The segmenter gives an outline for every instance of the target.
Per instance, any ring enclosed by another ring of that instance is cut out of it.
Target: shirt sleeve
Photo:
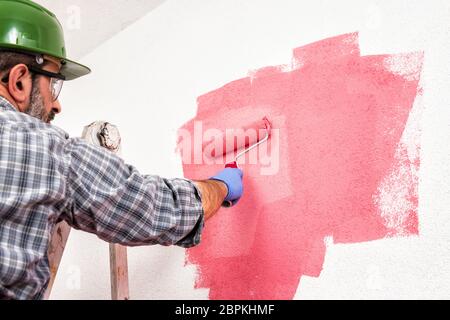
[[[188,248],[200,244],[201,234],[204,224],[204,215],[200,191],[192,181],[185,179],[166,179],[156,175],[141,175],[135,167],[125,164],[121,158],[101,147],[91,145],[79,138],[71,138],[65,146],[64,155],[68,164],[66,189],[68,200],[67,209],[62,218],[68,222],[72,227],[95,234],[100,238],[108,242],[131,246],[158,244],[167,246],[174,245]]]

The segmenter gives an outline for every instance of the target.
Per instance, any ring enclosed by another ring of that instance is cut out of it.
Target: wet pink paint
[[[279,140],[271,139],[268,144],[279,148],[279,169],[276,174],[261,175],[262,163],[243,165],[245,195],[236,207],[222,210],[206,224],[200,245],[187,251],[187,263],[198,265],[197,287],[210,288],[210,299],[293,299],[302,275],[320,276],[326,248],[324,237],[331,237],[335,243],[348,243],[374,240],[397,235],[418,234],[416,183],[412,169],[398,178],[387,179],[399,168],[417,168],[417,159],[408,159],[400,142],[412,107],[419,90],[418,85],[423,59],[422,53],[390,55],[360,56],[357,33],[331,38],[296,49],[291,65],[267,67],[254,72],[248,77],[234,81],[214,91],[199,97],[197,116],[183,127],[193,133],[194,121],[202,121],[203,129],[239,128],[267,116],[279,133]],[[399,213],[397,207],[382,199],[380,185],[389,191],[389,185],[400,181],[407,189],[406,199],[411,206]],[[185,177],[193,179],[205,179],[223,168],[222,164],[187,163],[183,163]],[[401,214],[400,223],[394,226],[387,223],[386,214]],[[193,156],[202,156],[200,147]],[[406,61],[407,69],[398,64]]]

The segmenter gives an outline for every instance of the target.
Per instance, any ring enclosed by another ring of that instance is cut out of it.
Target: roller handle
[[[231,162],[225,165],[225,168],[239,168],[236,161],[232,162]],[[231,201],[224,201],[222,205],[223,207],[227,207],[227,208],[232,206],[233,205]]]
[[[222,204],[223,207],[228,208],[232,206],[232,205],[231,201],[224,201]]]

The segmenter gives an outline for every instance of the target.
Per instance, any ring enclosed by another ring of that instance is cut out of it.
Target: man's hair
[[[0,72],[2,73],[9,70],[15,66],[16,65],[20,64],[24,64],[28,66],[39,67],[39,65],[36,61],[36,59],[34,55],[16,52],[6,51],[4,51],[0,49]]]

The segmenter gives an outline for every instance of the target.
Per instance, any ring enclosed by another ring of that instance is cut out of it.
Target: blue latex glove
[[[221,171],[216,175],[210,178],[212,180],[216,180],[221,181],[226,184],[228,189],[228,193],[222,206],[230,207],[228,206],[233,206],[238,202],[242,195],[243,191],[243,183],[242,185],[243,172],[241,169],[235,168],[226,168]]]

